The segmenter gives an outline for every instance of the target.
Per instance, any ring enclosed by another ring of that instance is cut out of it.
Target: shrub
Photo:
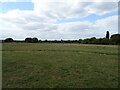
[[[3,41],[7,42],[11,42],[15,41],[11,38],[8,38]]]

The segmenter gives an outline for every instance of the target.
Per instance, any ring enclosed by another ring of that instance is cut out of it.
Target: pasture
[[[2,46],[2,67],[3,71],[2,80],[3,78],[2,84],[3,88],[117,88],[118,86],[118,46],[112,45],[99,45],[79,44],[74,44],[54,43],[3,43]]]

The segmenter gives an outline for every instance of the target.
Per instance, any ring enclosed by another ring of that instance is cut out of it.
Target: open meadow
[[[2,47],[2,65],[3,73],[2,80],[3,78],[2,84],[3,88],[117,88],[118,86],[118,46],[116,45],[103,45],[75,44],[55,43],[3,43],[2,45],[3,49]]]

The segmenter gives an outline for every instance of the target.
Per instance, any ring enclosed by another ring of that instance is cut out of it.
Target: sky
[[[1,32],[0,39],[10,38],[8,37],[10,37],[16,40],[23,40],[28,37],[36,37],[42,40],[62,40],[60,39],[66,40],[79,39],[83,39],[93,37],[101,38],[105,37],[106,33],[106,31],[110,31],[110,35],[118,33],[118,0],[112,0],[111,2],[107,0],[89,0],[89,2],[84,0],[74,0],[0,0],[0,34]]]

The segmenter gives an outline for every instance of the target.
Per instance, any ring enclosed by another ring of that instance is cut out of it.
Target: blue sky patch
[[[78,18],[65,20],[60,20],[54,23],[57,24],[64,23],[75,22],[79,22],[86,21],[93,22],[93,24],[96,20],[103,19],[109,17],[118,15],[118,11],[116,11],[114,12],[100,16],[95,14],[92,14],[86,17],[82,18]],[[120,14],[120,13],[119,12],[119,14]]]
[[[5,13],[11,10],[17,9],[22,10],[33,10],[34,6],[35,5],[31,2],[0,2],[0,13]]]

